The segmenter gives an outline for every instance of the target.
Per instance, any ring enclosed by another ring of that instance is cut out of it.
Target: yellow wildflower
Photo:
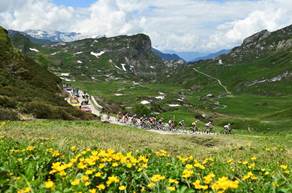
[[[101,177],[102,175],[102,173],[101,172],[97,172],[95,175],[95,177]]]
[[[52,156],[55,157],[59,157],[61,155],[59,151],[55,150],[51,152]]]
[[[97,192],[96,189],[91,189],[90,188],[89,193],[96,193]]]
[[[185,168],[191,170],[189,169],[193,169],[193,166],[191,164],[187,164],[185,167]]]
[[[252,172],[248,172],[245,176],[243,176],[242,180],[246,181],[247,180],[249,179],[256,180],[257,178]]]
[[[151,188],[155,187],[155,183],[151,182],[146,186],[150,188]]]
[[[104,165],[106,164],[103,163],[99,164],[98,168],[101,169],[102,169],[106,166]]]
[[[217,192],[221,191],[224,192],[229,189],[237,189],[238,187],[239,182],[237,180],[235,181],[230,180],[226,177],[222,177],[220,178],[212,185],[212,189],[216,191]]]
[[[229,159],[227,162],[229,164],[231,164],[235,161],[233,159]]]
[[[79,162],[77,166],[78,169],[85,169],[87,166],[83,163],[85,162]]]
[[[171,191],[175,191],[176,189],[177,188],[173,186],[169,186],[168,185],[167,190]]]
[[[93,174],[94,170],[90,169],[92,170],[88,170],[84,173],[87,175],[89,175]]]
[[[288,169],[288,165],[280,165],[280,168],[284,170],[287,170]]]
[[[107,186],[109,186],[113,183],[118,183],[120,181],[119,178],[113,175],[113,176],[108,177],[107,183],[106,181]]]
[[[74,152],[75,150],[76,152],[77,148],[76,146],[72,146],[71,145],[70,150]]]
[[[122,185],[120,186],[119,187],[120,192],[121,191],[126,190],[126,186]]]
[[[31,188],[30,187],[26,187],[26,188],[21,189],[16,192],[18,193],[27,193],[31,192]]]
[[[179,182],[175,179],[169,179],[169,181],[168,179],[169,183],[173,183],[177,185]]]
[[[200,180],[196,180],[193,184],[195,188],[196,189],[200,190],[204,190],[208,189],[208,186],[206,185],[201,185],[201,184]]]
[[[100,184],[97,186],[98,190],[102,191],[103,190],[106,188],[104,184]]]
[[[53,189],[54,187],[54,182],[50,180],[46,181],[44,185],[46,189]]]
[[[210,184],[215,176],[213,173],[209,173],[208,175],[204,177],[204,183],[206,184]]]
[[[169,156],[169,153],[167,151],[163,150],[158,150],[160,151],[155,152],[156,155],[160,157],[165,157]]]
[[[33,151],[34,149],[34,147],[32,146],[27,146],[26,150],[29,151]]]
[[[248,165],[248,168],[251,169],[255,168],[255,163],[252,163]]]
[[[78,179],[73,179],[75,180],[71,181],[71,185],[75,186],[80,184],[80,180]]]
[[[192,176],[194,172],[191,170],[189,170],[185,169],[182,174],[182,177],[187,179],[188,178]]]
[[[158,174],[154,175],[149,179],[153,182],[157,182],[165,179],[165,176],[162,176]]]
[[[89,177],[87,175],[83,175],[81,178],[83,182],[85,182],[89,181]]]
[[[205,166],[204,166],[198,162],[197,161],[194,165],[194,167],[204,170],[205,168]]]

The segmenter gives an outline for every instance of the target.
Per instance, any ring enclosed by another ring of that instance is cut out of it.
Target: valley
[[[175,54],[167,54],[153,48],[150,37],[144,34],[78,39],[73,38],[81,34],[68,33],[64,38],[73,40],[65,42],[60,34],[10,31],[0,28],[1,67],[0,76],[0,183],[0,191],[25,193],[34,192],[174,192],[291,192],[292,122],[292,46],[291,42],[292,26],[288,26],[282,29],[272,32],[264,30],[246,38],[241,45],[213,58],[187,63]],[[226,126],[233,128],[226,134]]]
[[[151,40],[146,35],[140,34],[132,36],[122,36],[107,38],[88,39],[59,43],[38,41],[26,34],[17,32],[9,33],[15,46],[21,49],[23,53],[33,58],[72,86],[84,90],[94,97],[104,107],[106,112],[116,114],[120,112],[136,113],[138,107],[144,106],[157,116],[166,120],[172,119],[176,122],[183,120],[189,127],[194,120],[199,119],[202,125],[209,120],[213,120],[218,129],[227,123],[232,122],[235,131],[242,132],[254,131],[275,132],[284,132],[291,127],[291,120],[289,119],[292,106],[290,98],[291,84],[291,60],[289,44],[282,43],[289,38],[291,25],[275,32],[260,32],[244,40],[242,45],[214,59],[199,61],[192,64],[186,64],[176,57],[164,57],[160,59],[157,51],[151,50]],[[259,53],[253,61],[254,53]],[[275,50],[277,43],[282,45]],[[274,114],[278,119],[272,119]],[[243,55],[239,56],[241,50]],[[261,48],[255,51],[250,50]]]

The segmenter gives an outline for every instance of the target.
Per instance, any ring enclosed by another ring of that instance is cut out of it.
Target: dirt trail
[[[218,79],[212,76],[198,70],[199,69],[194,68],[192,69],[199,73],[212,79],[216,80],[218,83],[225,91],[228,95],[232,95],[232,94],[225,85],[222,84],[221,80]]]

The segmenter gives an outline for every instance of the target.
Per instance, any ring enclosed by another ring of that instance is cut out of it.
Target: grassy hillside
[[[0,101],[1,119],[15,119],[24,118],[23,115],[33,116],[37,118],[57,118],[70,119],[91,117],[69,106],[63,99],[61,85],[61,80],[31,59],[25,56],[12,46],[9,38],[8,38],[6,30],[0,27]]]
[[[192,104],[196,104],[202,109],[213,112],[213,116],[218,124],[225,122],[232,122],[236,128],[263,130],[272,130],[276,131],[283,130],[291,130],[292,126],[291,118],[292,116],[291,111],[292,103],[290,99],[292,92],[291,86],[292,76],[292,48],[291,43],[292,37],[291,33],[292,25],[274,32],[263,31],[245,39],[242,45],[233,49],[228,54],[220,56],[213,60],[200,61],[180,69],[168,79],[164,82],[173,82],[185,88],[196,88],[195,92],[191,93],[187,97]],[[223,85],[233,94],[229,97],[224,89],[215,79],[220,80]],[[212,93],[215,97],[204,100],[200,100],[208,93]],[[215,103],[220,105],[216,107]],[[206,73],[208,76],[201,74]]]
[[[12,192],[20,191],[49,192],[67,191],[72,192],[78,191],[89,192],[144,192],[206,192],[252,192],[291,192],[291,182],[291,135],[262,135],[202,136],[167,136],[138,129],[111,125],[94,122],[74,121],[33,121],[31,122],[1,122],[0,131],[0,170],[1,190]]]

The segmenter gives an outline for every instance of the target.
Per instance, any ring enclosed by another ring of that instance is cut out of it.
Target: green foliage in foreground
[[[163,150],[153,152],[150,150],[145,150],[141,152],[116,152],[111,149],[98,149],[94,147],[82,149],[79,149],[75,146],[69,147],[65,150],[61,151],[45,141],[34,144],[20,143],[5,137],[0,140],[0,150],[1,156],[0,161],[1,183],[0,188],[2,192],[17,192],[21,193],[28,192],[115,192],[207,192],[289,192],[292,190],[291,183],[291,166],[285,161],[285,150],[281,147],[265,147],[254,150],[252,147],[247,148],[245,154],[241,159],[223,158],[219,155],[205,158],[195,158],[183,155],[178,156],[174,156]],[[258,158],[252,154],[260,150],[264,156]],[[232,151],[228,153],[232,155]]]
[[[139,129],[117,126],[90,121],[32,121],[28,122],[0,122],[0,186],[1,192],[120,192],[177,192],[291,192],[291,135],[268,136],[250,135],[212,136],[188,136],[160,135]]]

